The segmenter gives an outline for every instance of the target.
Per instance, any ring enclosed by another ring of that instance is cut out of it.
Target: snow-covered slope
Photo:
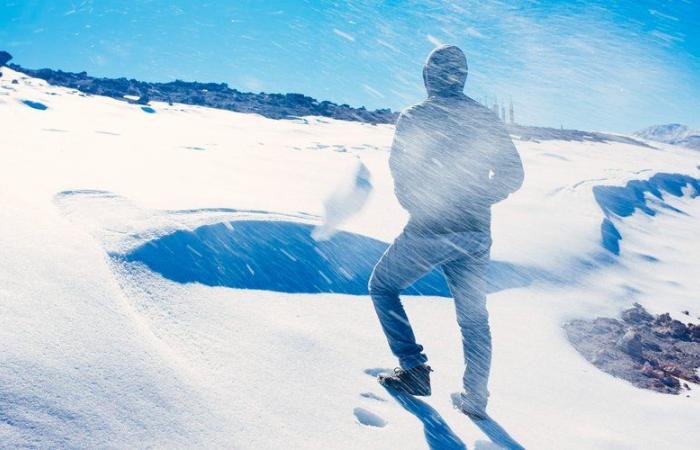
[[[661,142],[696,149],[700,149],[700,130],[690,128],[684,125],[678,124],[666,124],[664,125],[657,125],[646,128],[635,133],[636,136],[653,141]]]
[[[524,159],[527,179],[522,190],[495,208],[489,304],[494,340],[490,411],[497,423],[480,429],[451,407],[450,394],[460,388],[462,358],[453,307],[435,276],[414,292],[434,295],[406,296],[407,311],[435,369],[432,398],[417,400],[392,397],[373,380],[377,370],[395,365],[361,283],[374,259],[401,228],[407,217],[394,198],[386,159],[393,128],[315,118],[284,121],[203,108],[155,103],[148,109],[101,97],[90,97],[3,69],[0,93],[0,283],[0,447],[21,447],[397,449],[491,448],[486,434],[497,437],[505,432],[527,449],[693,448],[700,440],[698,386],[679,397],[644,391],[595,369],[567,343],[561,324],[574,317],[613,316],[636,300],[653,312],[700,315],[696,294],[700,288],[697,230],[700,210],[691,181],[700,177],[698,152],[662,144],[653,149],[634,145],[554,141],[516,143]],[[343,232],[320,248],[308,237],[338,179],[356,169],[358,157],[369,169],[374,187],[365,209],[343,226]],[[651,179],[657,173],[668,174],[653,195],[630,181]],[[611,235],[619,246],[617,257],[610,249]]]

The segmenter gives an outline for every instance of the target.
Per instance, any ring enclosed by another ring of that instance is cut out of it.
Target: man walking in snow
[[[431,51],[423,70],[423,77],[428,96],[426,100],[403,111],[398,120],[389,161],[398,201],[411,214],[407,225],[375,266],[369,284],[370,293],[383,330],[400,365],[393,374],[379,376],[379,382],[387,388],[414,395],[430,395],[430,369],[422,346],[418,345],[398,294],[438,265],[443,271],[454,299],[458,324],[461,330],[465,363],[460,409],[469,416],[484,417],[489,394],[487,388],[491,359],[491,339],[486,306],[485,278],[491,244],[490,227],[490,207],[521,187],[523,179],[523,167],[518,153],[498,116],[463,93],[467,75],[467,61],[462,51],[456,46],[442,46]]]

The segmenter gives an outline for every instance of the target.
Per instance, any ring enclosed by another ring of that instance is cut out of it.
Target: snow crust
[[[284,121],[191,106],[151,103],[152,114],[135,105],[55,87],[4,68],[0,90],[0,246],[0,447],[222,448],[402,448],[494,448],[484,430],[451,407],[450,394],[460,387],[462,358],[452,303],[447,297],[406,296],[407,311],[434,370],[432,397],[411,403],[394,398],[373,380],[378,370],[395,366],[368,297],[327,292],[315,294],[252,290],[174,281],[140,263],[118,257],[173,233],[249,219],[318,224],[339,177],[355,171],[358,157],[372,175],[373,189],[363,210],[341,226],[343,232],[389,243],[400,231],[407,217],[394,198],[387,162],[393,128],[310,117]],[[698,321],[700,280],[698,228],[700,204],[686,187],[682,196],[647,197],[653,216],[638,210],[626,217],[609,216],[621,236],[619,257],[602,247],[601,226],[606,216],[592,192],[596,185],[621,186],[662,173],[700,177],[697,152],[660,143],[655,149],[619,143],[515,141],[525,164],[526,180],[522,190],[494,208],[494,277],[501,280],[488,298],[494,344],[489,413],[524,448],[549,449],[693,448],[700,440],[698,386],[679,397],[644,391],[595,369],[567,343],[561,324],[574,317],[614,316],[636,300],[652,313],[667,312],[682,321]]]

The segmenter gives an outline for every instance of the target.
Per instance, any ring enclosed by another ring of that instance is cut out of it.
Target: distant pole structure
[[[499,110],[498,99],[496,96],[493,104],[491,108],[494,113],[498,116],[500,116]]]
[[[505,123],[515,124],[515,115],[513,102],[512,97],[509,99],[509,103],[507,106],[505,100],[500,104],[498,98],[499,97],[495,96],[491,100],[488,95],[484,95],[482,104],[488,108],[500,119]],[[488,102],[492,102],[490,106]]]
[[[510,99],[509,108],[509,114],[510,124],[513,125],[515,124],[514,108],[512,98]],[[505,118],[504,116],[504,120],[505,122]]]

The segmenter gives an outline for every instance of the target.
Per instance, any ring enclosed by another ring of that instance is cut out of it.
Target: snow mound
[[[622,235],[610,219],[612,216],[619,217],[629,217],[638,209],[648,215],[652,216],[656,214],[654,206],[680,211],[664,202],[664,193],[677,197],[687,195],[692,198],[700,195],[700,179],[681,174],[663,173],[658,173],[646,180],[632,180],[627,182],[625,186],[613,186],[601,185],[593,187],[593,194],[597,202],[605,214],[605,218],[601,224],[602,244],[606,249],[615,254],[619,254]],[[646,194],[650,194],[655,201],[651,202]]]
[[[242,220],[205,225],[193,230],[180,230],[149,241],[125,254],[112,254],[116,260],[128,263],[141,263],[167,279],[180,283],[196,282],[209,286],[220,286],[242,289],[254,289],[294,293],[318,293],[327,292],[360,295],[368,294],[367,286],[373,267],[390,244],[351,232],[339,232],[328,240],[316,241],[313,236],[314,225],[300,221],[268,220],[275,216],[258,213],[257,220],[249,216]],[[487,289],[491,292],[528,285],[537,279],[555,279],[552,275],[539,270],[499,261],[491,261],[487,278]],[[450,291],[438,267],[403,292],[407,295],[426,295],[450,297]]]
[[[389,245],[381,241],[350,232],[339,232],[326,241],[315,241],[311,235],[314,227],[308,223],[270,220],[240,220],[203,226],[191,231],[177,231],[147,243],[122,257],[126,262],[140,262],[169,279],[181,283],[198,282],[208,286],[223,286],[235,288],[268,290],[280,292],[307,293],[333,292],[360,295],[367,294],[367,285],[373,266]],[[449,291],[442,276],[434,271],[415,284],[407,293],[414,294],[449,296]]]
[[[134,205],[130,200],[112,192],[92,189],[60,191],[53,199],[62,213],[80,227],[88,230],[118,265],[143,266],[166,279],[179,283],[199,283],[203,285],[294,293],[333,293],[363,295],[368,293],[367,285],[374,265],[389,246],[386,242],[356,233],[340,231],[324,242],[314,239],[313,233],[319,223],[318,217],[226,208],[210,208],[190,210],[147,210]],[[487,276],[487,291],[493,292],[530,285],[537,280],[562,281],[554,275],[540,269],[503,261],[491,260]],[[449,289],[438,267],[405,291],[405,295],[425,295],[450,297]]]

